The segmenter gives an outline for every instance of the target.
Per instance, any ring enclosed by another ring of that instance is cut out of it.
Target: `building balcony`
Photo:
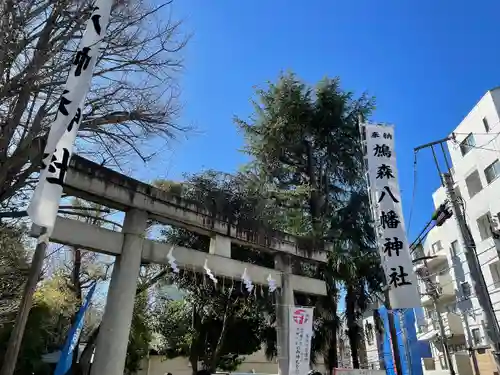
[[[444,248],[439,250],[434,252],[435,251],[430,250],[424,253],[416,254],[415,259],[423,257],[433,257],[426,260],[427,266],[429,270],[441,268],[448,262],[447,256],[447,252]],[[419,261],[415,263],[414,268],[417,271],[425,266],[424,261]]]
[[[445,328],[445,333],[447,337],[461,335],[465,335],[465,333],[461,316],[455,313],[451,312],[446,312],[448,313],[443,314],[443,321]]]
[[[446,302],[454,300],[456,297],[455,285],[454,281],[452,277],[448,272],[443,274],[431,277],[431,281],[435,284],[438,289],[439,297],[439,302]],[[424,282],[420,280],[419,284],[422,295],[422,300],[421,298],[422,305],[432,305],[433,303],[432,299],[427,292]]]
[[[417,339],[420,341],[430,341],[436,338],[439,332],[437,328],[434,328],[432,324],[431,325],[427,324],[428,325],[420,326],[417,333]]]
[[[443,320],[443,324],[445,331],[445,335],[447,338],[460,336],[464,336],[465,333],[464,330],[461,317],[457,314],[452,312],[445,312],[440,314]],[[431,318],[426,318],[425,325],[420,326],[417,335],[418,340],[424,340],[431,341],[438,338],[440,331],[438,320],[436,315]]]

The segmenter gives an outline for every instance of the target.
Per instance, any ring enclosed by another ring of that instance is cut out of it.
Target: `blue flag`
[[[88,293],[84,301],[77,314],[76,319],[68,334],[58,362],[55,371],[55,375],[65,375],[68,371],[72,365],[73,353],[77,343],[84,324],[84,316],[87,309],[89,305],[97,283],[94,283]]]

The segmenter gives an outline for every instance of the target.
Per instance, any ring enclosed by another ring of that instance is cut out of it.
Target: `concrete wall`
[[[163,356],[151,355],[148,359],[144,360],[141,371],[137,375],[165,375],[170,372],[174,375],[191,375],[191,367],[187,358],[178,358],[166,360]],[[250,373],[254,370],[258,374],[278,374],[278,365],[276,360],[269,361],[266,359],[263,351],[260,351],[246,357],[244,361],[235,372],[242,373]],[[319,362],[314,368],[322,372],[326,371],[323,363]]]

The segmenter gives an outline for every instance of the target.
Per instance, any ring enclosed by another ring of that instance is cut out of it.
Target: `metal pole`
[[[447,193],[451,203],[453,213],[459,229],[460,239],[464,246],[466,258],[470,271],[471,278],[477,298],[484,312],[485,322],[488,328],[489,339],[493,347],[493,356],[495,360],[498,371],[500,372],[500,331],[485,281],[481,270],[476,251],[474,241],[469,230],[453,186],[453,178],[448,172],[443,175]]]
[[[467,336],[468,349],[472,359],[474,370],[475,375],[480,375],[480,372],[475,351],[473,348],[473,340],[470,328],[468,321],[467,313],[465,311],[462,315],[465,326],[465,328]]]
[[[425,256],[423,259],[424,266],[421,272],[421,278],[423,279],[426,289],[427,294],[430,296],[433,302],[434,311],[436,311],[437,318],[440,332],[440,340],[442,345],[446,363],[447,363],[450,375],[456,375],[454,368],[451,356],[447,342],[444,324],[442,318],[440,309],[438,301],[439,299],[439,294],[437,285],[430,278],[430,272],[428,266],[427,258]]]
[[[17,314],[13,330],[11,333],[8,345],[0,373],[2,375],[11,375],[14,373],[21,344],[27,321],[33,300],[33,296],[38,282],[46,252],[48,241],[45,234],[46,230],[42,228],[43,235],[40,236],[32,261],[27,281],[24,290],[23,295],[18,314]]]
[[[455,375],[455,372],[451,356],[447,342],[444,324],[442,318],[441,314],[441,310],[437,301],[437,293],[434,293],[434,296],[432,296],[434,308],[436,312],[438,321],[441,339],[442,344],[445,357],[447,363],[449,368],[450,375]]]
[[[403,312],[400,317],[400,325],[402,328],[403,341],[405,349],[405,354],[406,360],[408,364],[409,373],[411,373],[412,364],[411,351],[410,346],[408,342],[408,332],[405,325],[405,317]]]
[[[398,341],[397,333],[395,323],[394,312],[391,306],[389,294],[389,287],[384,292],[385,301],[384,302],[388,315],[388,321],[393,352],[395,368],[396,370],[396,375],[403,375],[402,370]]]

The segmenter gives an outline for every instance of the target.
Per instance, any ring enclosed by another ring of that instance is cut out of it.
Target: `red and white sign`
[[[289,329],[289,375],[306,375],[310,369],[310,359],[311,343],[313,331],[313,308],[305,308],[291,307],[289,311],[289,320],[290,324]]]
[[[295,309],[293,315],[293,320],[296,324],[301,325],[305,324],[309,320],[309,316],[307,312],[303,309]]]

